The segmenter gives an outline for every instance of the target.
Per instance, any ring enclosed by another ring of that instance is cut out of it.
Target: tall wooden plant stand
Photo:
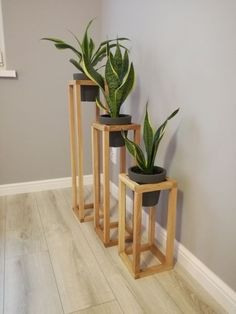
[[[93,86],[95,85],[92,81],[88,80],[74,80],[69,82],[68,87],[69,111],[70,123],[70,137],[71,159],[72,185],[72,207],[75,214],[81,222],[93,220],[93,215],[87,215],[85,210],[93,208],[93,203],[87,204],[84,203],[84,184],[83,180],[84,170],[84,164],[83,155],[84,151],[83,146],[83,138],[82,123],[83,121],[81,111],[81,86]],[[96,111],[96,121],[99,114],[99,110],[97,106],[93,105]]]
[[[169,178],[164,182],[153,184],[139,184],[133,181],[125,174],[119,174],[119,239],[118,248],[120,256],[135,279],[163,271],[172,269],[174,262],[174,248],[175,230],[176,212],[177,190],[177,182]],[[142,195],[144,192],[158,191],[162,190],[169,190],[168,199],[167,233],[166,248],[165,256],[155,244],[155,207],[149,208],[148,243],[144,244],[141,243],[141,229],[142,207]],[[130,188],[134,193],[133,233],[133,243],[132,247],[126,247],[125,238],[126,203],[126,186]],[[161,263],[152,267],[141,268],[140,263],[141,252],[147,251],[150,250],[157,258]],[[128,255],[133,255],[131,260]]]
[[[98,235],[103,243],[105,247],[113,246],[118,244],[118,239],[112,239],[110,233],[111,229],[118,227],[118,221],[114,222],[111,222],[110,211],[110,155],[109,138],[110,132],[123,131],[133,130],[133,134],[134,140],[137,144],[140,142],[140,125],[136,124],[118,125],[106,125],[98,123],[93,123],[92,128],[93,161],[94,189],[94,220],[95,230]],[[100,142],[100,133],[102,133],[102,154],[103,158],[102,162],[103,168],[103,204],[101,204],[101,195],[100,172],[99,168],[100,164],[100,152],[99,148]],[[124,145],[120,149],[120,173],[126,171],[126,150]],[[127,230],[130,234],[131,232],[127,225]],[[103,219],[103,223],[101,225],[101,218]]]

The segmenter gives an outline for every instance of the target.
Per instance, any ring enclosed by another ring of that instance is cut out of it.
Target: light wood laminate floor
[[[159,314],[166,313],[225,313],[221,307],[187,274],[177,264],[174,270],[138,280],[134,280],[130,275],[117,254],[117,247],[105,248],[94,232],[92,223],[79,223],[74,216],[70,207],[71,199],[70,188],[61,190],[49,191],[0,197],[0,313],[9,314],[58,314],[62,313],[71,314],[106,313],[110,314],[127,313],[155,313]],[[87,189],[87,198],[91,197],[90,193]],[[113,210],[117,207],[113,199]],[[146,255],[146,260],[151,261],[150,257]]]

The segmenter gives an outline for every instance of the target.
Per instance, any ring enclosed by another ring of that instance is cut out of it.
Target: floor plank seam
[[[94,305],[92,305],[88,307],[81,309],[76,310],[72,312],[66,313],[67,314],[76,314],[80,312],[81,311],[92,309],[101,305],[105,305],[111,303],[115,301],[117,301],[118,305],[120,306],[117,300],[116,299],[115,297],[113,300],[111,300],[104,302]],[[120,308],[121,310],[122,313],[124,313],[124,311]]]
[[[35,201],[36,206],[39,216],[43,233],[43,236],[45,240],[47,246],[47,250],[50,262],[51,267],[52,269],[53,275],[55,282],[57,290],[57,291],[61,305],[63,313],[66,314],[67,314],[64,309],[60,293],[56,277],[55,272],[53,265],[49,248],[46,235],[45,228],[43,224],[43,222],[39,208],[38,201],[37,203],[37,198],[36,198],[34,193],[32,193]]]
[[[123,309],[119,301],[116,297],[116,295],[110,284],[105,275],[105,274],[100,266],[100,265],[96,256],[93,251],[92,247],[91,247],[89,242],[86,237],[84,233],[83,228],[80,227],[80,222],[78,222],[80,228],[82,233],[84,236],[86,242],[92,253],[92,254],[94,257],[98,266],[106,281],[114,297],[114,300],[116,300],[118,304],[121,309],[122,312],[124,313]],[[70,205],[63,192],[62,194],[64,199],[67,205],[70,207]],[[104,302],[106,303],[110,302],[109,300],[108,302]],[[99,242],[99,239],[98,240]]]

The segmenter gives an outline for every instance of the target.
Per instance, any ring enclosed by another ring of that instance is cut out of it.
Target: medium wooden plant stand
[[[84,199],[84,184],[83,180],[84,170],[84,159],[83,152],[84,154],[83,143],[82,119],[81,108],[81,86],[94,86],[95,84],[90,80],[74,80],[69,82],[68,87],[69,108],[70,126],[70,137],[71,159],[72,185],[72,207],[75,214],[79,220],[81,222],[93,220],[93,215],[87,215],[85,210],[93,208],[93,203],[85,204]],[[99,108],[95,105],[96,110],[96,121],[99,114]]]
[[[110,233],[111,229],[118,228],[118,221],[111,222],[110,211],[110,155],[109,138],[110,132],[122,131],[128,131],[133,130],[133,134],[134,140],[137,144],[140,142],[140,125],[136,124],[118,125],[106,125],[98,123],[93,123],[92,127],[93,165],[94,187],[94,220],[95,230],[98,236],[99,236],[105,247],[113,246],[118,244],[118,239],[112,239]],[[100,163],[100,151],[99,147],[100,143],[100,133],[102,133],[102,152],[103,160],[102,158],[103,172],[103,204],[101,204]],[[124,145],[120,149],[120,173],[126,171],[126,150]],[[127,227],[127,232],[132,234],[132,230]],[[101,223],[101,218],[103,219],[103,223]],[[130,238],[130,234],[128,237]]]
[[[135,279],[163,271],[172,269],[174,261],[174,250],[175,228],[176,212],[177,190],[177,182],[169,178],[164,182],[153,184],[139,184],[133,181],[125,174],[120,174],[119,177],[119,243],[118,248],[120,256],[127,267]],[[148,243],[144,244],[141,243],[141,234],[142,202],[142,194],[145,192],[159,191],[162,190],[169,190],[168,201],[167,232],[166,249],[165,256],[155,244],[155,207],[151,207],[149,210]],[[133,233],[133,243],[132,247],[126,247],[125,238],[126,205],[126,204],[126,186],[130,188],[134,193]],[[150,250],[157,258],[160,262],[160,264],[145,268],[140,268],[140,261],[141,253],[148,250]],[[132,260],[128,257],[132,254]]]

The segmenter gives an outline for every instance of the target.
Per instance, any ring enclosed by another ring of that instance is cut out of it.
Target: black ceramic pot
[[[166,171],[164,168],[158,167],[154,167],[154,174],[143,174],[140,169],[136,166],[135,166],[128,169],[129,178],[136,182],[142,184],[146,184],[157,183],[165,181],[166,177]],[[153,192],[147,192],[143,193],[143,196],[142,205],[146,207],[150,207],[155,206],[158,202],[160,194],[160,191],[155,191]]]
[[[118,117],[113,118],[106,114],[99,116],[99,121],[101,124],[112,125],[123,125],[130,124],[131,122],[131,118],[133,118],[129,115],[120,114],[120,116]],[[125,145],[124,140],[120,131],[116,131],[114,132],[110,132],[110,147],[120,147]]]
[[[97,96],[98,97],[99,95],[99,87],[97,86],[81,86],[81,101],[83,101],[94,102]],[[91,80],[83,73],[74,73],[73,75],[73,79],[76,80]]]

